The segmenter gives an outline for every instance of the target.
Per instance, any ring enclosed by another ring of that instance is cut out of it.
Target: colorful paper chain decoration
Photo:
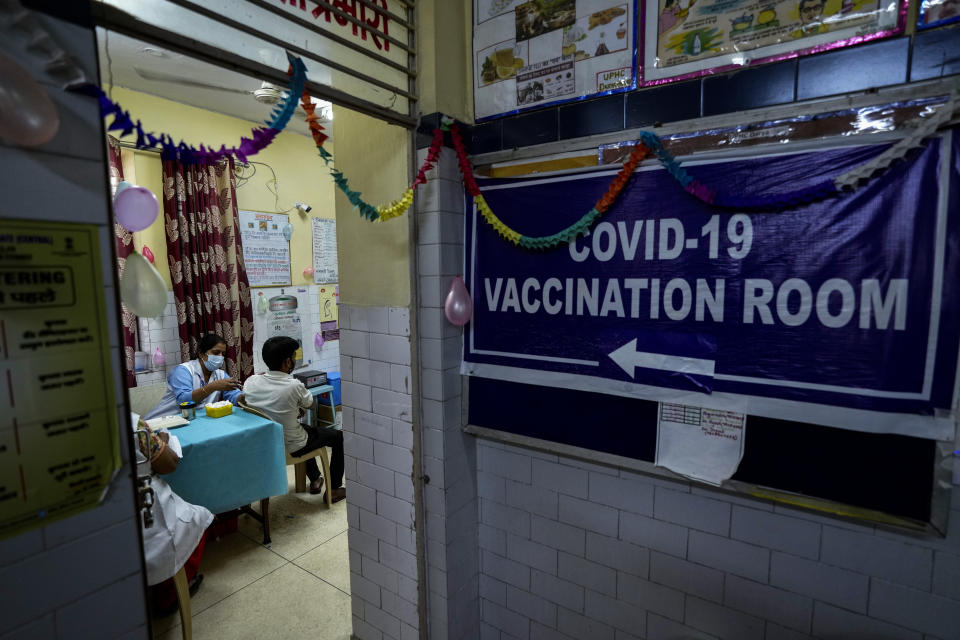
[[[361,193],[351,189],[347,179],[341,171],[331,167],[330,172],[336,186],[346,195],[348,199],[364,218],[372,222],[381,222],[401,216],[412,206],[414,192],[419,185],[427,183],[426,172],[432,169],[441,152],[443,144],[443,128],[436,128],[433,133],[433,138],[425,160],[412,184],[404,191],[400,198],[386,205],[374,206],[363,200]],[[306,119],[318,151],[325,163],[329,168],[334,157],[322,146],[327,138],[313,113],[313,107],[308,90],[302,89],[302,105],[308,114]]]
[[[685,171],[653,132],[642,131],[638,142],[605,193],[592,208],[576,222],[559,232],[545,236],[526,236],[512,229],[495,215],[477,185],[458,127],[446,121],[436,129],[425,160],[412,184],[397,199],[386,205],[373,206],[362,199],[361,193],[353,190],[342,172],[330,166],[334,157],[322,147],[328,137],[323,130],[306,86],[306,70],[302,60],[289,54],[291,83],[289,93],[276,107],[266,126],[253,129],[251,138],[241,138],[240,147],[213,149],[201,145],[199,149],[181,142],[177,145],[169,135],[145,132],[139,120],[134,122],[132,117],[95,85],[86,85],[80,91],[98,98],[102,117],[115,116],[107,130],[120,132],[121,137],[137,132],[136,146],[142,150],[160,147],[165,158],[176,158],[184,162],[211,162],[232,155],[242,162],[267,147],[287,125],[297,106],[296,96],[300,95],[307,122],[319,153],[328,167],[335,183],[364,218],[372,222],[380,222],[401,216],[411,207],[415,189],[426,182],[426,173],[434,166],[443,148],[444,132],[449,129],[465,186],[482,216],[502,237],[523,248],[544,250],[569,242],[578,235],[588,231],[616,200],[639,163],[652,153],[689,194],[710,205],[742,211],[776,211],[793,208],[838,195],[888,168],[893,161],[903,157],[953,116],[954,96],[932,117],[911,123],[916,131],[873,159],[833,179],[826,179],[804,188],[784,193],[753,195],[730,194],[701,183]]]
[[[108,126],[108,131],[120,131],[120,138],[137,132],[136,147],[140,149],[161,149],[162,157],[187,163],[206,162],[215,162],[224,157],[235,156],[240,162],[247,163],[247,158],[265,149],[286,126],[293,115],[297,105],[297,97],[303,92],[306,81],[306,69],[301,59],[288,55],[291,81],[288,93],[265,122],[266,127],[253,128],[250,138],[241,137],[241,145],[229,148],[222,144],[218,151],[201,144],[199,149],[182,142],[175,143],[169,135],[162,133],[158,135],[143,130],[140,120],[134,122],[132,116],[109,98],[99,87],[91,84],[82,91],[99,99],[101,117],[114,116],[113,122]]]
[[[553,235],[534,237],[522,235],[505,224],[495,215],[485,200],[475,180],[458,127],[454,124],[450,129],[452,141],[455,149],[466,189],[473,196],[474,202],[484,219],[495,229],[498,234],[514,244],[529,249],[545,250],[569,242],[578,235],[591,228],[601,215],[607,211],[617,198],[639,163],[649,154],[649,150],[642,144],[636,145],[605,193],[590,210],[576,222]]]

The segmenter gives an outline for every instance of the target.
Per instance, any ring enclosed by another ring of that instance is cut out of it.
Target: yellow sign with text
[[[9,409],[0,413],[0,540],[98,505],[120,461],[113,378],[98,229],[95,225],[0,220],[0,395]]]

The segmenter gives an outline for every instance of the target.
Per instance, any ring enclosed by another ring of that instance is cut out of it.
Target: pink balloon
[[[444,310],[446,317],[451,323],[457,326],[462,326],[468,323],[471,319],[473,308],[471,297],[461,277],[457,276],[451,283],[450,289],[446,298]]]
[[[142,246],[141,254],[152,264],[156,261],[154,255],[147,245]]]
[[[314,275],[315,271],[316,270],[312,267],[308,267],[303,270],[303,273],[304,277],[308,278]]]
[[[132,186],[120,192],[114,199],[114,209],[116,218],[120,225],[131,232],[140,231],[148,228],[157,217],[159,210],[159,206],[156,196],[148,189],[138,186]]]
[[[41,145],[53,139],[59,128],[60,120],[57,108],[46,92],[27,71],[9,56],[0,52],[0,137],[15,145],[28,146]]]
[[[319,333],[315,333],[315,338],[314,342],[315,344],[315,348],[319,350],[323,345],[325,341],[321,333],[317,332]]]

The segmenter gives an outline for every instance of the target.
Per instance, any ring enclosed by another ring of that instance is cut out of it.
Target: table
[[[216,514],[247,506],[251,503],[271,496],[287,494],[288,488],[282,428],[280,424],[244,411],[235,406],[231,415],[215,419],[200,414],[186,426],[170,430],[179,439],[183,450],[183,458],[175,472],[163,477],[174,491],[187,502],[203,506]]]
[[[337,421],[333,393],[335,388],[331,385],[320,385],[322,386],[311,387],[307,389],[315,399],[314,405],[319,404],[319,396],[325,393],[329,394],[331,417],[332,422],[323,425],[319,424],[319,415],[315,416],[313,407],[308,410],[307,419],[307,424],[313,426],[318,426],[334,428],[340,428]]]

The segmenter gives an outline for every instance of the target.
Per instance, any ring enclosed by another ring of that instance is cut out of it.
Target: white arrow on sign
[[[634,339],[610,353],[609,357],[619,366],[633,378],[635,374],[635,367],[663,370],[674,372],[713,377],[715,369],[715,361],[688,357],[646,352],[640,352],[636,350],[638,340]]]

